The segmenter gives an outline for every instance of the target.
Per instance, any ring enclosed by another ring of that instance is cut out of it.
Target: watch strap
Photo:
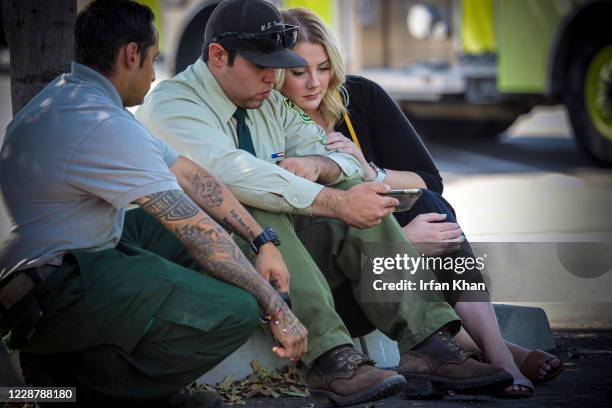
[[[271,227],[265,228],[261,234],[257,236],[254,240],[250,242],[252,250],[257,254],[260,247],[269,242],[275,243],[273,245],[280,246],[280,241],[275,231]]]
[[[382,169],[377,166],[376,165],[374,162],[370,162],[369,164],[371,168],[375,170],[377,174],[376,177],[373,181],[376,182],[383,182],[386,177],[386,172]]]

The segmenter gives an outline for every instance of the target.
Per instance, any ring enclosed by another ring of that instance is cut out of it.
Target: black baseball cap
[[[262,0],[225,0],[218,4],[211,15],[206,26],[204,40],[205,47],[214,42],[221,44],[227,50],[234,51],[256,65],[272,68],[290,68],[308,66],[307,61],[295,53],[291,51],[297,39],[299,28],[294,26],[285,25],[279,11],[274,5]]]

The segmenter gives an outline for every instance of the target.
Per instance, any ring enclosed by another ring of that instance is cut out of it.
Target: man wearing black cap
[[[310,368],[308,384],[312,393],[324,395],[340,405],[349,405],[380,398],[398,391],[406,382],[398,373],[374,367],[373,362],[355,350],[348,330],[335,310],[330,288],[347,281],[359,288],[361,245],[367,242],[400,242],[408,254],[418,255],[405,239],[399,226],[390,215],[398,202],[381,194],[390,188],[382,183],[358,183],[364,178],[361,166],[352,156],[337,152],[329,152],[321,142],[326,139],[325,132],[297,107],[273,90],[277,69],[308,65],[305,61],[290,50],[296,42],[297,28],[285,25],[277,9],[269,3],[258,0],[229,0],[221,2],[211,16],[206,28],[202,58],[172,79],[161,82],[148,96],[135,115],[152,133],[218,176],[248,208],[259,224],[273,227],[265,239],[278,245],[291,274],[291,297],[295,314],[308,329],[308,351],[301,359]],[[405,377],[433,380],[452,389],[467,391],[505,386],[511,379],[504,371],[465,358],[447,333],[459,331],[460,323],[452,308],[444,302],[424,302],[409,293],[398,302],[374,302],[365,310],[368,320],[377,322],[377,328],[398,342],[403,357],[415,355]],[[320,233],[321,245],[307,250],[296,235],[296,229],[308,227]],[[326,281],[309,252],[327,254],[326,277],[341,276],[341,282]],[[298,157],[309,165],[288,169],[281,162],[286,157]],[[326,234],[326,225],[341,222],[342,235]]]

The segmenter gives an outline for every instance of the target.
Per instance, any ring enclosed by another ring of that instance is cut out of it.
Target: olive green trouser
[[[302,360],[309,366],[318,356],[335,346],[350,343],[351,339],[346,326],[336,311],[331,290],[349,280],[355,294],[360,293],[361,249],[362,243],[378,242],[387,243],[401,243],[409,253],[417,254],[403,234],[400,226],[392,216],[385,217],[379,226],[366,229],[353,228],[338,220],[327,218],[281,214],[248,208],[260,225],[272,227],[279,235],[281,242],[279,249],[284,258],[291,276],[290,292],[293,309],[296,315],[309,331],[308,352]],[[428,302],[411,293],[406,293],[400,302],[357,302],[360,309],[354,313],[364,313],[369,321],[382,332],[391,338],[398,341],[401,352],[408,351],[441,327],[450,324],[451,331],[459,331],[460,321],[453,309],[446,302]],[[347,180],[334,188],[347,189],[358,183]],[[334,299],[340,303],[345,299]],[[431,280],[436,278],[430,274]]]
[[[31,339],[18,346],[19,350],[35,353],[57,354],[58,360],[82,386],[108,396],[136,401],[145,401],[168,397],[198,378],[243,344],[258,326],[259,309],[255,300],[249,293],[202,272],[177,239],[154,219],[140,209],[127,211],[123,236],[117,248],[91,253],[75,253],[64,257],[64,264],[45,281],[39,289],[37,299],[43,312]]]

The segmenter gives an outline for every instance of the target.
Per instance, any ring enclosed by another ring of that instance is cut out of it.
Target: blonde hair
[[[327,128],[333,128],[335,124],[341,121],[344,113],[348,104],[348,94],[343,85],[345,81],[345,67],[343,58],[334,35],[321,19],[316,14],[310,10],[305,8],[293,8],[281,11],[284,22],[287,24],[295,25],[300,27],[299,37],[296,46],[303,42],[308,42],[322,45],[328,55],[331,69],[331,76],[327,91],[322,100],[319,109],[324,119]],[[279,70],[277,80],[276,89],[280,90],[284,84],[285,76],[285,70]]]

